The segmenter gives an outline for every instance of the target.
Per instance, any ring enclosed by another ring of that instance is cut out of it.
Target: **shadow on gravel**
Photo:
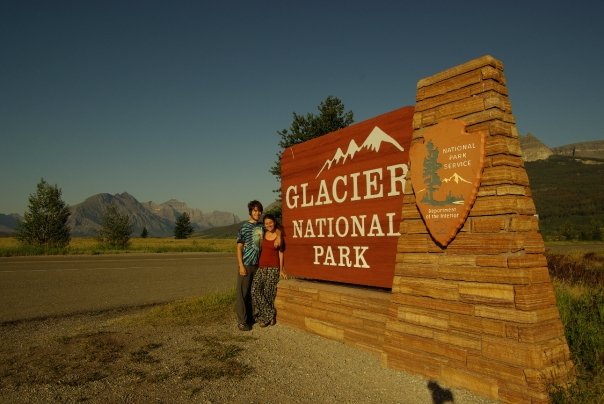
[[[432,380],[428,382],[427,386],[431,393],[432,399],[434,404],[438,404],[453,403],[454,399],[451,390],[447,389],[444,389],[436,382]]]

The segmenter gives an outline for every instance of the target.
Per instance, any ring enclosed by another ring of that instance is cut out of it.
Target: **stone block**
[[[547,262],[546,257],[542,254],[532,254],[520,253],[522,254],[512,255],[508,257],[508,268],[528,268],[543,267],[547,267]]]
[[[513,284],[526,284],[534,282],[546,282],[550,279],[546,268],[523,268],[511,269],[503,267],[490,267],[479,265],[488,263],[477,260],[477,267],[458,267],[442,266],[438,268],[439,277],[446,279],[474,282]]]
[[[439,257],[437,254],[413,253],[403,253],[399,254],[396,254],[396,262],[402,265],[412,266],[416,265],[421,266],[433,266],[437,265]]]
[[[428,378],[439,379],[441,375],[441,369],[446,360],[436,357],[432,357],[426,354],[418,353],[402,348],[398,341],[393,341],[393,345],[389,343],[389,333],[386,331],[384,347],[384,353],[382,356],[382,363],[389,368],[401,370],[415,374],[419,374]]]
[[[490,196],[478,197],[470,213],[470,217],[479,216],[502,215],[507,214],[532,215],[537,214],[532,198],[526,196],[512,195],[496,195],[494,196]]]
[[[481,339],[477,336],[475,334],[459,332],[449,330],[445,332],[439,331],[435,331],[432,336],[433,339],[440,342],[458,347],[464,349],[468,351],[481,351]]]
[[[467,282],[459,282],[459,297],[462,302],[485,304],[503,306],[514,306],[514,288],[512,285],[504,284],[468,282]]]
[[[489,336],[484,336],[482,342],[482,356],[486,358],[516,366],[527,368],[542,369],[560,362],[565,362],[571,359],[566,343],[563,339],[557,338],[540,344],[526,343]]]
[[[476,257],[476,266],[483,267],[488,267],[507,268],[507,256],[503,255],[480,255]]]
[[[482,74],[480,70],[473,70],[454,76],[447,78],[446,81],[442,80],[429,84],[427,83],[420,88],[418,88],[416,99],[416,103],[420,103],[420,112],[430,108],[430,104],[426,105],[426,101],[430,99],[445,97],[448,93],[474,85],[482,82],[483,80]]]
[[[318,293],[318,300],[325,303],[332,305],[336,305],[340,303],[340,299],[341,295],[340,293],[332,292],[325,290],[320,290]]]
[[[305,325],[306,329],[314,333],[329,339],[344,342],[344,331],[341,327],[336,327],[328,323],[311,318],[307,317],[305,320]]]
[[[467,365],[469,370],[475,373],[484,373],[497,380],[523,385],[526,381],[523,368],[520,366],[514,366],[484,358],[478,355],[468,355]]]
[[[513,185],[521,185],[525,187],[529,185],[529,181],[528,176],[524,167],[517,167],[505,165],[496,165],[498,166],[485,167],[482,173],[480,184],[485,186],[492,185],[510,184]]]
[[[415,296],[420,296],[429,297],[434,299],[451,300],[459,300],[459,294],[457,285],[454,283],[445,281],[422,278],[411,278],[398,276],[394,278],[392,289],[393,293],[398,292],[398,293],[407,294]]]
[[[484,305],[475,305],[475,315],[481,317],[489,318],[498,320],[507,321],[523,324],[533,324],[542,321],[552,320],[558,318],[558,310],[555,306],[532,311],[524,311],[513,308],[488,306]]]
[[[448,328],[449,318],[447,314],[438,312],[399,306],[397,310],[397,320],[406,322],[417,325],[439,329],[443,329],[445,330]]]
[[[462,362],[466,362],[467,351],[430,338],[407,334],[397,334],[396,339],[406,349],[419,352],[424,352],[444,358]]]
[[[509,231],[518,232],[527,232],[531,231],[536,232],[539,230],[538,219],[535,215],[516,215],[511,218]]]
[[[381,350],[384,340],[384,330],[380,333],[373,333],[361,328],[356,328],[344,327],[344,342],[350,344],[354,344],[363,346],[367,347],[371,347],[376,350]]]
[[[447,254],[459,254],[466,255],[470,251],[477,255],[485,255],[506,254],[511,252],[520,251],[522,248],[521,239],[520,241],[514,233],[458,233],[456,237],[447,247]]]
[[[442,300],[426,297],[402,294],[393,294],[392,299],[392,304],[399,304],[411,307],[415,307],[437,312],[446,313],[474,314],[474,305],[472,304],[456,301]],[[446,319],[447,317],[443,316],[442,318]]]
[[[520,310],[533,310],[556,306],[556,296],[552,284],[549,282],[543,283],[523,285],[519,285],[515,286],[515,299],[516,307]]]
[[[441,120],[448,119],[457,119],[461,120],[467,124],[465,125],[474,125],[487,122],[493,120],[501,120],[508,123],[513,124],[515,123],[514,117],[509,113],[497,108],[491,108],[478,112],[470,113],[466,115],[462,115],[458,116],[454,115],[446,116],[440,116],[436,115],[437,122]],[[488,144],[488,138],[487,140],[487,146]]]
[[[352,309],[352,317],[359,318],[365,320],[369,320],[375,322],[385,324],[388,318],[388,315],[384,313],[379,313],[372,311],[368,310],[356,309]]]
[[[489,55],[485,55],[483,56],[453,67],[423,79],[419,80],[417,86],[418,92],[424,88],[435,84],[464,74],[476,70],[480,70],[487,66],[491,66],[499,70],[503,71],[503,64],[498,60]],[[482,77],[482,70],[481,75]]]
[[[506,337],[506,322],[502,321],[461,314],[453,313],[449,314],[448,325],[451,330],[475,334],[478,336],[485,335],[489,335],[501,337]]]
[[[450,255],[442,254],[436,256],[438,261],[438,266],[446,265],[447,266],[461,266],[465,267],[470,266],[476,266],[476,255]]]
[[[516,138],[505,135],[492,135],[486,139],[488,140],[485,145],[485,156],[492,156],[501,154],[522,157],[522,152],[519,140]]]
[[[564,335],[564,329],[560,319],[553,319],[548,321],[540,322],[536,324],[526,324],[518,325],[518,339],[520,342],[533,343],[538,343],[554,339]]]
[[[502,215],[500,216],[488,216],[474,217],[469,219],[471,227],[473,233],[497,233],[507,228],[510,220],[509,216]]]
[[[385,329],[393,332],[414,335],[429,338],[433,338],[435,330],[432,328],[414,324],[397,321],[387,321],[386,324]]]
[[[479,373],[474,373],[450,367],[444,367],[442,370],[442,379],[450,385],[470,390],[492,399],[496,399],[499,397],[498,392],[498,384],[496,380]]]
[[[436,108],[442,105],[477,96],[486,93],[492,92],[501,96],[507,96],[507,88],[496,81],[491,79],[484,79],[479,82],[475,81],[479,78],[477,73],[472,73],[456,83],[459,84],[469,82],[473,82],[474,84],[464,86],[455,90],[445,92],[435,96],[417,101],[415,107],[415,111],[421,112]],[[443,85],[434,87],[428,90],[433,94],[437,92],[442,92]]]
[[[399,238],[397,245],[397,253],[418,253],[422,252],[427,253],[430,247],[433,243],[429,235],[425,234],[411,234],[404,237]]]
[[[524,163],[523,159],[519,156],[510,155],[506,154],[499,154],[490,156],[491,166],[508,166],[522,168],[524,167]]]
[[[510,184],[508,185],[502,185],[496,187],[496,195],[510,195],[529,196],[529,190],[527,186],[519,185],[514,185]]]
[[[403,220],[398,231],[402,234],[412,234],[416,233],[421,234],[427,234],[428,231],[424,222],[420,219],[415,220]]]

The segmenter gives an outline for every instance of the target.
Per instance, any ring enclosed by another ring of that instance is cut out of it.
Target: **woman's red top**
[[[262,242],[261,252],[259,260],[259,267],[264,267],[279,268],[279,248],[275,248],[274,244],[275,240],[267,240],[265,237]]]

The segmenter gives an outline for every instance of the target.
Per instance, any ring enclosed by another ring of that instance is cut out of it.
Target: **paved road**
[[[221,253],[181,253],[177,254],[134,254],[87,256],[48,256],[0,258],[0,322],[85,312],[171,301],[183,298],[197,296],[210,292],[227,290],[235,286],[237,270],[235,254]]]

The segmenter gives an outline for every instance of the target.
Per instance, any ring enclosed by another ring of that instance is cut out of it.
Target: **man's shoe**
[[[238,327],[240,331],[249,331],[251,330],[250,326],[246,324],[240,324],[242,323],[238,324]]]

